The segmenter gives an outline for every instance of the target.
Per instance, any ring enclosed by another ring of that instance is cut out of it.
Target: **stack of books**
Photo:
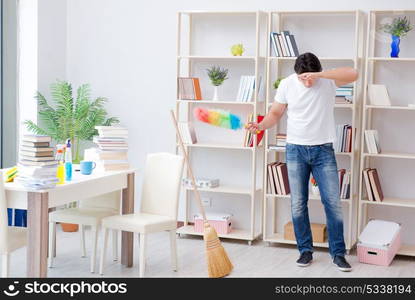
[[[295,57],[299,56],[299,53],[297,45],[294,36],[288,31],[283,31],[279,33],[277,32],[271,32],[270,36],[272,48],[276,57]]]
[[[275,162],[267,164],[268,184],[268,193],[282,195],[288,195],[290,192],[288,177],[288,173],[286,163],[278,162]]]
[[[93,140],[98,146],[99,150],[98,150],[96,159],[97,169],[105,171],[122,170],[129,169],[130,167],[128,160],[128,145],[127,141],[128,137],[128,131],[125,127],[111,126],[96,126],[99,135],[94,137]]]
[[[334,145],[335,152],[351,152],[353,133],[353,129],[351,125],[347,124],[341,124],[336,126],[336,141]]]
[[[368,151],[368,153],[374,154],[378,154],[381,152],[381,148],[380,148],[378,131],[376,130],[365,130],[365,136],[366,144]]]
[[[246,147],[253,147],[254,139],[255,134],[251,133],[250,131],[246,130],[245,133],[244,142],[243,146]],[[257,147],[261,142],[264,134],[264,130],[263,130],[256,134],[257,138]],[[264,116],[262,115],[258,115],[257,118],[257,123],[259,123],[263,120]],[[253,122],[254,118],[252,113],[248,117],[247,122]]]
[[[343,199],[349,199],[350,195],[350,178],[351,174],[350,171],[346,171],[346,169],[339,169],[338,172],[339,183],[340,189],[340,198]]]
[[[56,176],[57,168],[57,162],[54,157],[54,149],[50,147],[51,137],[39,135],[24,135],[20,147],[20,156],[18,166],[18,172],[19,176],[15,178],[15,181],[30,189],[46,189],[55,187],[58,180]]]
[[[257,85],[256,83],[255,76],[250,76],[245,75],[241,76],[238,92],[236,99],[237,102],[248,102],[253,101],[253,97],[254,93],[257,89],[258,85],[258,89],[257,93],[259,93],[259,89],[261,84],[261,75],[259,78],[259,84]]]
[[[201,88],[200,87],[199,78],[189,77],[179,77],[178,80],[178,99],[181,100],[202,100]]]
[[[344,85],[337,88],[336,91],[336,97],[352,97],[353,95],[353,84],[347,84],[349,85]]]
[[[369,201],[375,201],[379,202],[383,201],[384,198],[379,178],[377,170],[373,168],[365,168],[363,171],[363,175],[366,188],[367,195]]]
[[[285,150],[286,144],[286,134],[282,133],[277,133],[276,136],[276,144],[269,144],[268,148],[274,150]]]

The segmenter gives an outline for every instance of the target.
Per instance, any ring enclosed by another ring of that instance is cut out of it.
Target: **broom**
[[[206,250],[206,255],[208,270],[208,274],[210,278],[216,278],[223,277],[229,274],[232,270],[233,266],[225,250],[221,244],[216,232],[214,228],[208,223],[205,212],[198,189],[197,188],[195,178],[192,171],[189,161],[187,153],[183,144],[182,138],[179,130],[177,121],[173,110],[171,110],[171,116],[176,129],[176,133],[178,138],[180,147],[183,153],[184,158],[191,178],[194,194],[196,199],[198,203],[203,217],[204,223],[204,238]]]

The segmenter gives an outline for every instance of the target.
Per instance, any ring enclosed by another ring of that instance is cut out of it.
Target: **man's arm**
[[[353,68],[349,67],[342,67],[338,68],[325,71],[319,72],[314,72],[304,73],[300,75],[298,75],[304,79],[317,78],[322,78],[331,79],[335,81],[336,86],[340,86],[353,82],[357,80],[359,75],[357,70]]]
[[[252,122],[248,123],[247,130],[249,130],[254,133],[255,133],[259,130],[264,130],[269,128],[273,126],[277,123],[284,113],[286,109],[287,105],[288,104],[283,104],[278,102],[274,102],[272,105],[271,109],[261,122],[261,123]]]

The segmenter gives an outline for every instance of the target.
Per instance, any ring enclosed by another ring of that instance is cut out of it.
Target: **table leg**
[[[27,262],[27,277],[47,277],[47,264],[48,242],[48,193],[28,192],[27,196],[28,218],[27,226],[28,228]]]
[[[131,174],[127,174],[127,188],[122,190],[122,214],[127,214],[134,213],[134,173],[129,173]],[[133,242],[134,236],[132,232],[128,232],[122,231],[122,238],[121,259],[121,263],[127,267],[133,267]]]

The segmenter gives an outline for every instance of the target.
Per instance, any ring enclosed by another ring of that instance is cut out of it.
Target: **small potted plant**
[[[310,180],[311,184],[311,188],[313,196],[314,195],[320,195],[319,189],[316,181],[314,177],[312,176]]]
[[[214,87],[214,90],[213,101],[218,101],[218,87],[223,84],[223,82],[227,79],[228,69],[222,69],[222,68],[218,66],[214,66],[209,69],[207,69],[207,73],[211,82]]]
[[[245,50],[242,43],[238,44],[236,44],[231,47],[231,52],[233,56],[242,56],[242,55]]]
[[[382,30],[386,33],[391,34],[392,41],[391,44],[391,51],[390,56],[393,57],[399,57],[400,47],[399,49],[400,44],[400,40],[402,36],[403,38],[407,33],[413,29],[413,27],[410,23],[406,16],[405,17],[401,17],[395,18],[393,19],[392,23],[390,23],[382,24],[380,28]]]

